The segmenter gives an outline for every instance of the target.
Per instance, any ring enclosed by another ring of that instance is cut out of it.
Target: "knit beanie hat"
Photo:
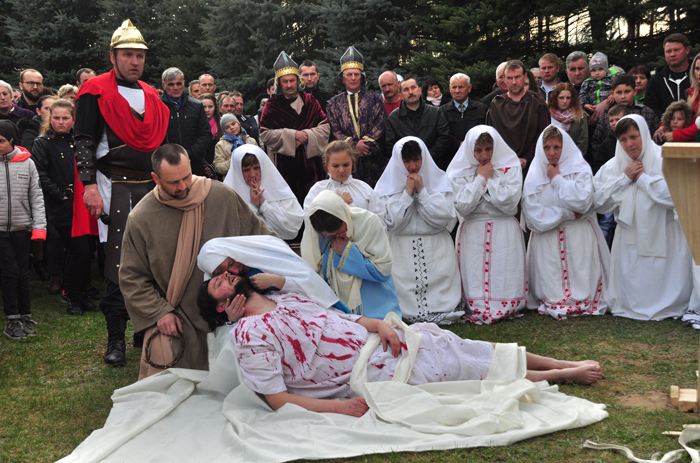
[[[238,123],[240,126],[240,122],[238,119],[234,114],[228,113],[227,113],[220,118],[220,124],[223,131],[227,123],[234,121]]]
[[[600,52],[596,52],[591,59],[589,69],[592,70],[595,68],[599,67],[603,69],[607,72],[609,71],[608,59],[606,55]]]
[[[0,120],[0,136],[4,137],[12,146],[14,149],[16,141],[18,143],[18,130],[14,123],[8,120]]]

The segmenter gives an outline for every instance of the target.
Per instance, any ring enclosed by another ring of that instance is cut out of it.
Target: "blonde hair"
[[[58,90],[57,94],[58,98],[63,98],[66,94],[71,93],[75,93],[73,94],[77,95],[79,90],[76,86],[70,84],[66,84],[62,86]]]
[[[74,117],[74,104],[70,101],[66,99],[56,99],[51,105],[49,109],[49,114],[52,114],[55,108],[65,108],[69,109],[72,117]],[[51,117],[50,117],[43,121],[40,130],[40,135],[46,135],[50,139],[55,138],[56,134],[53,129],[51,125]]]
[[[352,169],[354,172],[357,161],[357,156],[355,151],[352,146],[348,143],[344,141],[338,140],[339,141],[334,141],[328,144],[323,154],[322,159],[323,165],[327,172],[328,170],[327,166],[329,161],[330,155],[337,153],[344,152],[348,153],[352,160]]]
[[[559,129],[553,126],[549,126],[543,133],[543,143],[547,142],[550,139],[555,138],[559,138],[561,142],[562,140],[563,142],[563,137]]]
[[[700,53],[698,53],[693,60],[689,71],[691,82],[691,88],[693,89],[693,93],[688,99],[688,103],[691,109],[694,107],[695,103],[699,96],[700,90],[700,84],[696,78],[694,70],[700,58]],[[700,115],[700,105],[696,114],[696,115]]]

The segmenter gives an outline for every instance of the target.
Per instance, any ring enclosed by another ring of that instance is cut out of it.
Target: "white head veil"
[[[666,257],[666,211],[658,206],[644,193],[639,193],[634,181],[621,191],[613,195],[614,202],[619,205],[619,212],[616,221],[624,227],[635,231],[627,234],[628,244],[637,244],[639,256]],[[662,167],[661,147],[652,140],[647,123],[643,117],[632,113],[622,118],[618,124],[625,119],[633,119],[638,127],[642,141],[642,150],[638,159],[642,161],[645,174],[652,176],[663,176]],[[618,140],[615,151],[615,157],[606,163],[599,173],[604,183],[618,178],[633,160],[627,155]]]
[[[260,165],[261,173],[261,180],[260,189],[265,190],[264,195],[265,200],[276,201],[291,198],[296,198],[292,191],[286,182],[272,162],[262,149],[255,145],[249,144],[244,144],[233,151],[229,170],[223,182],[233,188],[250,206],[250,187],[244,181],[241,164],[243,157],[247,154],[252,154],[256,156]]]
[[[537,141],[535,155],[524,182],[523,189],[523,197],[537,193],[542,185],[549,184],[550,180],[547,174],[547,167],[549,163],[544,151],[544,133],[554,125],[549,125],[540,135]],[[561,175],[563,176],[575,173],[586,172],[592,175],[592,170],[589,164],[585,160],[581,152],[566,131],[558,128],[562,138],[562,150],[560,158],[557,164]]]
[[[268,235],[253,235],[212,239],[205,243],[200,252],[197,259],[198,267],[205,273],[204,280],[209,279],[216,268],[228,257],[247,266],[258,269],[264,272],[283,276],[293,280],[306,296],[320,305],[327,308],[331,307],[338,301],[338,297],[318,274],[282,240],[276,237]]]
[[[391,274],[393,257],[390,246],[381,221],[377,215],[364,209],[349,206],[337,193],[326,190],[319,193],[310,205],[305,218],[305,227],[301,245],[302,258],[318,273],[322,272],[323,253],[320,248],[319,235],[311,225],[309,217],[317,211],[322,210],[342,220],[347,226],[346,234],[350,241],[355,244],[361,254],[373,263],[379,272],[386,276]],[[332,288],[341,300],[353,313],[357,314],[362,303],[360,292],[362,279],[336,269],[331,261],[327,268],[326,278]]]
[[[465,136],[464,140],[448,167],[446,172],[449,178],[455,178],[468,177],[475,174],[480,163],[476,159],[474,155],[474,149],[477,138],[483,133],[488,133],[493,139],[493,155],[491,161],[494,170],[508,168],[516,168],[521,169],[521,164],[517,155],[507,144],[500,135],[495,128],[485,125],[478,125],[469,130]]]
[[[406,142],[410,141],[414,141],[419,144],[421,149],[422,165],[418,173],[422,178],[424,186],[429,193],[448,192],[453,192],[451,183],[446,173],[437,166],[425,144],[421,139],[413,136],[409,136],[401,139],[394,145],[391,158],[382,175],[375,186],[375,191],[380,197],[393,195],[404,190],[406,186],[406,178],[409,174],[403,162],[401,154],[402,149]]]

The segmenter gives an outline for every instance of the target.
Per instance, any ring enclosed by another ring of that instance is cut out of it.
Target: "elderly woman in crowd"
[[[70,102],[75,102],[76,97],[78,93],[78,89],[76,86],[69,84],[65,84],[59,88],[57,95],[59,99],[64,99],[72,101]]]
[[[383,319],[390,312],[401,315],[397,293],[392,276],[392,251],[381,221],[378,216],[364,209],[349,206],[339,195],[331,191],[321,191],[309,206],[305,220],[305,227],[301,245],[301,255],[316,272],[322,276],[352,313],[371,318]]]
[[[566,132],[574,142],[581,153],[584,154],[588,151],[588,117],[581,106],[575,88],[569,83],[559,83],[554,88],[547,104],[551,117],[552,125]]]
[[[263,150],[256,145],[246,144],[237,148],[233,152],[229,170],[223,182],[236,191],[251,208],[280,238],[288,240],[295,239],[304,220],[304,212],[295,196],[286,182]]]
[[[308,210],[311,203],[321,191],[329,190],[337,193],[348,205],[368,210],[376,214],[383,220],[385,210],[375,191],[366,183],[352,176],[357,157],[355,152],[351,145],[344,141],[333,141],[327,146],[323,155],[323,162],[329,178],[318,182],[312,186],[304,201],[304,211]]]
[[[488,324],[515,315],[526,305],[527,287],[525,268],[525,249],[521,227],[515,217],[521,196],[522,186],[522,172],[519,158],[492,126],[479,125],[469,131],[447,170],[454,190],[455,208],[463,219],[456,240],[457,255],[462,282],[463,296],[471,311],[467,316],[467,320],[477,324]]]
[[[593,205],[594,188],[591,169],[572,139],[566,132],[551,125],[541,133],[536,146],[536,154],[524,183],[522,209],[527,226],[532,230],[527,259],[529,290],[528,306],[542,314],[548,314],[558,319],[564,319],[569,316],[604,314],[607,308],[603,295],[608,283],[609,252],[597,220]]]
[[[0,120],[8,120],[14,123],[18,127],[19,137],[21,140],[23,129],[18,122],[23,119],[31,120],[35,115],[32,111],[16,106],[12,100],[13,96],[12,95],[13,91],[11,85],[4,81],[0,80]]]
[[[674,210],[674,206],[662,170],[661,148],[652,141],[645,119],[638,115],[627,115],[616,124],[615,133],[618,140],[614,158],[608,161],[595,175],[595,203],[598,212],[603,214],[614,212],[618,225],[612,245],[609,288],[604,297],[614,315],[641,320],[660,320],[665,318],[682,316],[687,308],[692,290],[691,271],[692,258],[682,230]]]
[[[438,168],[423,141],[416,137],[404,137],[395,144],[391,158],[375,189],[386,208],[385,220],[394,257],[393,276],[397,287],[400,304],[404,318],[410,322],[454,323],[465,314],[462,310],[459,271],[453,243],[448,230],[453,228],[456,222],[456,215],[452,185],[446,173]]]

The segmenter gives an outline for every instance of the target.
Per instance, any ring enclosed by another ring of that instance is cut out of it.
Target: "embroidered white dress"
[[[521,227],[514,216],[521,196],[522,172],[520,168],[506,168],[496,169],[488,180],[477,174],[466,177],[451,179],[454,187],[456,211],[464,218],[457,233],[456,248],[462,283],[463,297],[471,311],[466,320],[476,324],[487,324],[516,315],[526,305],[527,287],[525,264],[525,249]]]
[[[287,391],[293,394],[316,398],[334,398],[355,396],[349,385],[352,369],[368,337],[366,329],[355,322],[361,316],[342,313],[333,309],[327,310],[299,295],[288,294],[269,296],[278,306],[267,314],[242,318],[231,330],[230,334],[245,383],[254,391],[263,394],[274,394]],[[462,339],[450,331],[441,330],[432,324],[415,324],[410,327],[421,333],[421,344],[408,384],[421,384],[433,382],[486,379],[494,354],[492,343]],[[368,361],[367,380],[371,382],[391,380],[398,358],[393,357],[389,348],[385,353],[380,343]],[[402,352],[406,351],[404,331],[395,330],[402,344]]]
[[[451,182],[445,173],[436,166],[422,140],[415,137],[404,137],[395,144],[392,158],[375,188],[386,208],[385,222],[393,256],[392,274],[396,288],[403,318],[411,323],[424,321],[449,324],[457,321],[465,314],[462,309],[459,271],[453,242],[447,228],[457,221]],[[406,141],[416,141],[422,148],[422,164],[419,174],[423,178],[424,188],[410,196],[405,189],[407,171],[401,159],[401,150]]]
[[[607,306],[602,297],[608,283],[609,252],[592,207],[594,191],[591,168],[568,133],[560,130],[562,139],[560,156],[556,164],[560,173],[550,179],[547,172],[550,162],[544,152],[544,134],[549,127],[540,136],[536,145],[536,151],[523,187],[522,211],[527,226],[532,231],[528,248],[527,261],[529,288],[528,307],[558,319],[581,315],[599,315],[605,313]],[[575,213],[581,215],[577,220]]]
[[[592,208],[594,186],[589,172],[555,176],[550,185],[544,185],[538,193],[523,198],[522,208],[526,223],[532,232],[528,248],[527,263],[529,287],[530,293],[528,307],[558,319],[580,315],[599,315],[605,313],[607,304],[602,297],[607,285],[610,254]],[[574,211],[587,211],[578,219],[574,218]]]
[[[614,315],[641,320],[660,320],[666,318],[682,316],[688,307],[692,289],[692,258],[684,235],[674,210],[674,206],[661,169],[661,150],[651,139],[647,125],[641,116],[630,115],[624,117],[634,119],[639,128],[643,143],[641,158],[645,172],[636,181],[632,181],[624,172],[625,167],[632,161],[617,142],[615,157],[607,162],[595,175],[595,205],[599,214],[613,213],[618,224],[612,244],[609,288],[604,296]]]
[[[385,210],[383,205],[374,190],[366,183],[351,176],[344,182],[339,182],[331,178],[315,183],[309,191],[304,201],[304,211],[307,212],[311,203],[321,191],[329,190],[340,194],[346,192],[350,194],[353,199],[351,206],[364,209],[374,213],[384,220]]]

